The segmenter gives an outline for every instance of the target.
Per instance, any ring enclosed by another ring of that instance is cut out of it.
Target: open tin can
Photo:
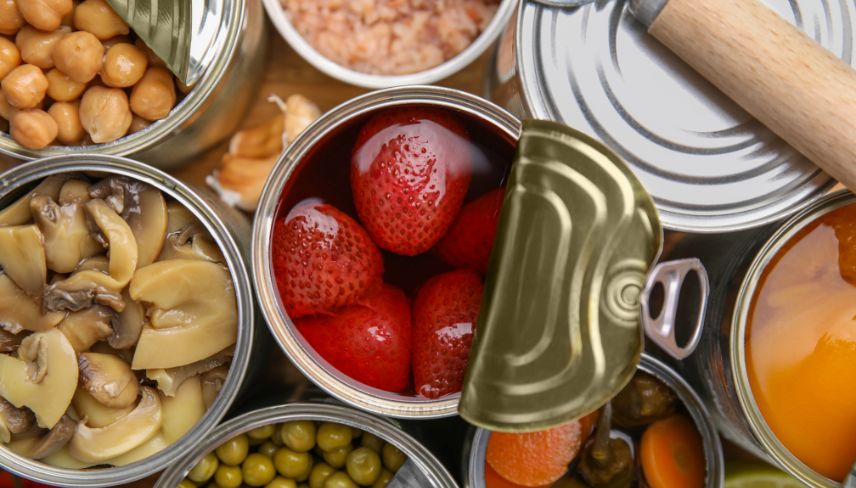
[[[73,487],[96,486],[117,486],[146,477],[163,469],[176,458],[177,453],[183,453],[206,438],[228,411],[240,393],[249,367],[254,338],[254,299],[243,254],[248,244],[249,226],[244,216],[233,209],[226,207],[214,197],[203,196],[175,178],[149,166],[129,159],[114,156],[85,154],[52,157],[26,163],[6,171],[0,178],[0,207],[4,207],[27,193],[40,181],[50,176],[76,174],[121,176],[150,185],[186,208],[202,224],[221,251],[232,280],[237,306],[238,333],[231,365],[218,395],[199,421],[181,438],[155,454],[125,466],[79,470],[54,467],[16,454],[5,446],[0,446],[0,465],[6,470],[23,477],[52,485]]]
[[[407,456],[408,460],[399,470],[397,475],[389,482],[389,486],[414,487],[457,488],[455,480],[436,458],[416,440],[391,422],[343,406],[321,403],[293,403],[285,405],[275,406],[252,411],[235,418],[221,425],[202,442],[193,447],[180,459],[169,467],[161,476],[156,485],[157,488],[176,488],[195,465],[201,461],[205,455],[213,451],[224,442],[234,437],[257,428],[285,422],[298,421],[330,422],[345,425],[373,435],[395,446]]]
[[[200,20],[194,23],[199,30],[191,34],[194,62],[202,65],[193,68],[204,71],[188,93],[164,119],[154,122],[144,129],[109,143],[81,146],[51,146],[38,150],[27,149],[19,144],[7,133],[0,134],[0,152],[19,160],[28,160],[57,155],[95,153],[109,155],[130,156],[162,169],[175,168],[221,141],[236,129],[252,102],[262,81],[267,46],[266,23],[261,5],[258,1],[238,0],[207,0],[201,3]],[[157,17],[152,17],[151,22],[157,22]]]
[[[648,374],[660,381],[673,391],[686,409],[702,438],[705,457],[706,477],[704,487],[709,488],[718,488],[724,483],[724,458],[718,433],[710,415],[699,397],[685,381],[673,370],[665,364],[651,356],[643,354],[637,370]],[[464,487],[469,488],[486,488],[485,473],[487,446],[491,433],[484,429],[473,429],[465,447],[463,465]]]

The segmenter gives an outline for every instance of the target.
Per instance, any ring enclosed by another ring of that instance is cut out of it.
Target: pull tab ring
[[[700,260],[695,258],[658,263],[649,274],[640,297],[643,329],[648,338],[677,360],[682,360],[690,356],[697,347],[701,337],[709,293],[709,282],[707,272]],[[680,297],[682,288],[687,276],[691,272],[695,272],[699,281],[699,308],[690,339],[684,347],[678,346],[676,336],[678,302]],[[658,317],[651,317],[650,298],[656,284],[662,285],[664,291],[663,304]]]

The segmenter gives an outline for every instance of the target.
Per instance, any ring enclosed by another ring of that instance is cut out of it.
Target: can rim
[[[226,380],[215,401],[198,422],[182,437],[154,455],[125,466],[78,470],[55,467],[29,459],[14,453],[5,446],[0,446],[0,465],[18,476],[60,486],[112,486],[141,479],[158,472],[175,459],[172,451],[184,451],[196,444],[215,427],[225,415],[237,397],[249,365],[254,333],[254,304],[248,272],[237,243],[222,220],[205,200],[196,194],[189,186],[164,172],[128,158],[95,154],[76,154],[41,159],[18,165],[0,176],[0,200],[11,197],[19,188],[51,175],[73,172],[99,172],[125,176],[151,185],[181,204],[199,220],[216,242],[226,260],[234,286],[238,311],[238,334],[235,351]]]
[[[408,104],[426,104],[455,110],[490,124],[514,140],[519,137],[520,121],[503,109],[481,98],[455,89],[432,86],[406,86],[372,92],[350,100],[327,112],[311,125],[281,154],[264,186],[254,220],[252,242],[252,269],[258,302],[269,329],[282,350],[303,374],[322,389],[346,404],[377,414],[400,418],[436,418],[456,415],[460,393],[434,400],[396,394],[362,385],[340,373],[315,353],[302,336],[294,331],[294,324],[282,309],[271,269],[269,246],[274,218],[283,188],[300,162],[311,149],[329,133],[356,118],[379,109]]]
[[[842,207],[856,202],[856,196],[845,189],[827,195],[797,213],[780,227],[776,231],[756,254],[740,285],[731,320],[733,327],[729,340],[730,358],[732,366],[732,377],[740,406],[755,438],[768,454],[791,475],[809,486],[829,488],[836,487],[840,484],[820,474],[801,461],[784,446],[764,419],[751,388],[746,360],[746,336],[749,313],[761,276],[781,248],[785,245],[800,231],[820,217]]]
[[[702,437],[706,463],[706,477],[705,486],[709,488],[720,488],[724,482],[724,456],[718,431],[711,421],[711,417],[700,397],[683,378],[667,365],[653,356],[643,353],[637,369],[652,375],[667,385],[682,401]],[[465,486],[469,488],[485,487],[484,471],[487,443],[491,433],[487,430],[477,427],[472,434],[472,439],[466,447],[464,473]]]
[[[416,73],[401,75],[382,75],[365,73],[348,68],[329,59],[316,50],[293,26],[279,0],[262,0],[269,17],[285,41],[306,61],[322,72],[345,83],[369,89],[378,89],[406,85],[432,84],[456,73],[477,59],[494,43],[511,17],[516,7],[516,0],[502,0],[499,7],[487,27],[460,53],[436,66]]]
[[[228,5],[220,14],[222,16],[217,35],[223,38],[221,42],[212,41],[208,49],[216,52],[213,62],[188,95],[176,105],[166,117],[135,133],[129,134],[109,143],[80,146],[64,146],[54,145],[36,150],[26,148],[14,141],[8,132],[0,132],[0,153],[19,160],[29,160],[73,154],[79,157],[94,153],[107,155],[124,156],[146,150],[165,138],[181,130],[182,126],[195,116],[220,84],[226,73],[237,50],[247,14],[247,5],[245,0],[220,0]]]
[[[197,444],[170,466],[159,478],[154,488],[172,488],[178,485],[188,472],[209,453],[226,440],[256,428],[276,423],[301,420],[339,423],[368,432],[394,445],[406,454],[436,488],[457,488],[456,482],[434,455],[414,438],[389,421],[360,411],[337,405],[304,402],[273,406],[251,411],[228,421],[216,428],[205,441]]]

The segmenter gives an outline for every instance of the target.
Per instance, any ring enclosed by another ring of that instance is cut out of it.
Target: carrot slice
[[[643,472],[650,488],[670,488],[679,487],[686,488],[703,487],[705,479],[705,460],[701,436],[692,422],[683,415],[675,415],[651,424],[643,433],[640,448],[640,455]]]

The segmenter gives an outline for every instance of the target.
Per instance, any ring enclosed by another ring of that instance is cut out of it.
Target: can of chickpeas
[[[196,445],[161,475],[156,488],[167,488],[197,486],[213,481],[219,486],[295,486],[299,483],[306,483],[310,486],[365,486],[454,488],[458,485],[438,460],[416,440],[389,421],[346,407],[323,403],[292,403],[254,410],[226,422],[213,431],[205,441]]]
[[[92,154],[46,158],[15,167],[0,176],[0,296],[0,466],[23,477],[58,486],[116,486],[140,479],[159,471],[209,435],[237,398],[247,373],[254,340],[254,303],[243,254],[249,224],[237,214],[223,210],[174,177],[127,158]]]
[[[21,161],[69,153],[93,153],[134,157],[160,168],[174,168],[217,143],[236,129],[261,83],[266,47],[266,26],[260,2],[241,0],[194,2],[189,64],[199,75],[191,86],[182,85],[105,0],[57,0],[42,8],[32,8],[43,3],[24,0],[8,0],[0,12],[0,62],[0,111],[5,126],[0,137],[0,152]],[[150,18],[157,22],[157,11]]]
[[[724,479],[724,458],[718,433],[703,402],[687,383],[671,367],[644,353],[634,378],[612,402],[609,423],[605,426],[614,441],[627,443],[629,450],[616,449],[614,444],[608,444],[612,464],[601,466],[592,461],[599,440],[597,430],[604,427],[602,422],[605,412],[601,411],[598,418],[587,417],[567,425],[581,425],[581,430],[570,429],[574,451],[570,464],[554,462],[561,449],[539,451],[539,445],[545,445],[538,434],[498,434],[493,444],[491,431],[473,428],[464,450],[463,473],[465,486],[469,488],[484,488],[492,486],[511,486],[510,482],[537,481],[557,488],[587,486],[607,472],[625,470],[628,483],[621,486],[637,486],[631,480],[636,480],[640,486],[649,486],[646,476],[651,477],[654,467],[645,451],[652,448],[657,429],[664,433],[671,424],[673,436],[679,430],[675,426],[689,426],[691,443],[685,443],[676,436],[668,441],[676,456],[682,456],[687,471],[698,470],[703,485],[674,479],[662,486],[702,486],[713,488],[721,487]],[[524,449],[514,453],[515,437],[528,444],[527,463],[521,462]],[[556,436],[566,427],[553,428]],[[702,458],[694,460],[691,452],[698,453]]]

